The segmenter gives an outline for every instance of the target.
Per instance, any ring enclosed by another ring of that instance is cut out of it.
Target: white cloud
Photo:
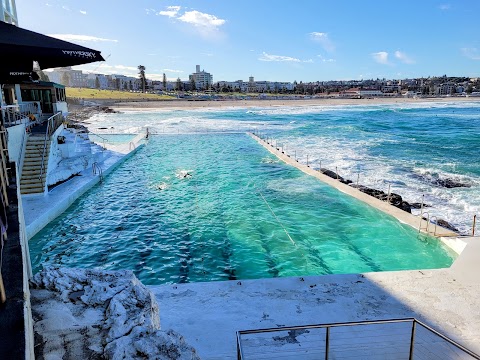
[[[87,13],[86,11],[82,10],[80,10],[80,13],[84,15],[88,14]]]
[[[305,63],[314,63],[313,59],[309,59],[307,60],[302,61]]]
[[[178,20],[191,24],[197,27],[208,29],[217,29],[221,26],[225,24],[226,20],[218,18],[214,15],[209,14],[200,12],[195,10],[185,12],[182,16],[178,17]]]
[[[67,11],[71,11],[70,8],[64,5],[63,7],[62,5],[62,9],[63,9]]]
[[[163,68],[163,71],[173,73],[181,73],[185,72],[181,70],[169,69],[165,68],[164,70]]]
[[[109,39],[86,35],[68,34],[49,34],[47,35],[61,40],[67,41],[80,42],[118,42],[118,40]]]
[[[451,5],[449,4],[443,4],[439,6],[439,9],[445,11],[450,9],[451,7]]]
[[[397,50],[394,54],[396,58],[400,60],[402,62],[406,64],[413,64],[416,62],[406,54],[402,52],[398,51]]]
[[[388,52],[380,51],[382,52],[373,53],[371,54],[374,60],[379,63],[382,64],[389,64],[388,59]]]
[[[184,11],[182,15],[180,12],[182,6],[168,6],[165,11],[160,11],[157,15],[167,16],[168,17],[191,25],[195,27],[197,33],[202,36],[206,38],[214,38],[222,35],[220,31],[220,27],[226,23],[226,20],[219,18],[214,15],[200,12],[196,10],[188,11]]]
[[[480,50],[476,48],[462,48],[461,51],[464,56],[470,59],[475,60],[480,60]]]
[[[49,7],[50,7],[54,6],[48,3],[44,4]]]
[[[268,54],[265,52],[263,52],[261,56],[257,59],[261,61],[274,62],[301,62],[301,60],[300,59],[287,56],[274,55]]]
[[[331,52],[335,51],[335,46],[331,40],[330,39],[327,33],[321,32],[310,32],[309,35],[311,39],[321,44],[322,46],[327,52]]]
[[[166,16],[171,18],[175,18],[180,10],[181,8],[181,6],[169,6],[165,9],[168,9],[166,10],[158,12],[158,15]]]
[[[321,62],[328,63],[336,62],[336,60],[332,58],[325,58],[321,55],[317,55],[317,57],[318,57],[323,61]]]

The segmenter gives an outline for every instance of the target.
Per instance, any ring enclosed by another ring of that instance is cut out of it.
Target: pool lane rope
[[[273,216],[274,216],[278,223],[283,229],[289,239],[294,246],[298,248],[297,244],[295,242],[292,238],[283,224],[279,219],[261,192],[257,189],[256,189],[258,193],[265,203],[271,212]]]

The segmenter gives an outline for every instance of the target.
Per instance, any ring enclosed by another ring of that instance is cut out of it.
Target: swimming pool
[[[154,284],[255,278],[449,267],[455,258],[438,240],[420,235],[415,230],[281,162],[244,134],[153,135],[148,145],[70,207],[67,211],[30,240],[32,263],[36,272],[43,264],[54,264],[72,267],[93,267],[105,269],[131,269],[144,284]]]

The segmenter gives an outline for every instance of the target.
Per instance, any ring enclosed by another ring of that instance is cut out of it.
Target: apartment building
[[[200,65],[196,65],[196,72],[189,75],[189,81],[192,82],[192,79],[195,83],[195,86],[197,90],[202,90],[209,89],[211,86],[213,82],[213,75],[203,70],[200,70]]]

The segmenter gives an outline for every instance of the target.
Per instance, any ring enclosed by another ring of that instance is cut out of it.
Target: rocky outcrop
[[[456,180],[452,178],[448,178],[441,177],[435,173],[426,172],[422,174],[411,174],[410,176],[414,178],[418,179],[424,182],[427,182],[435,186],[447,188],[470,188],[471,186],[469,183]]]
[[[449,178],[443,179],[438,178],[440,179],[435,179],[431,181],[433,185],[434,185],[446,188],[455,188],[464,187],[469,188],[472,186],[469,184],[460,182]]]
[[[411,206],[408,202],[404,201],[400,195],[395,193],[392,193],[389,195],[383,191],[371,188],[361,185],[350,184],[350,186],[355,188],[371,196],[383,201],[389,201],[390,204],[394,206],[407,212],[411,213]]]
[[[37,349],[42,354],[36,354],[37,358],[87,359],[200,359],[194,349],[186,343],[182,336],[171,330],[163,332],[160,328],[159,308],[154,295],[129,271],[108,271],[49,267],[44,269],[33,278],[32,303],[33,314],[36,321],[34,328],[37,338],[42,338]]]
[[[460,231],[457,228],[446,221],[442,219],[438,219],[437,224],[437,225],[442,227],[453,231],[458,233]]]
[[[330,177],[336,179],[345,184],[351,184],[352,182],[351,180],[345,179],[341,176],[335,172],[327,169],[325,168],[321,168],[320,171],[321,172],[325,175]]]

